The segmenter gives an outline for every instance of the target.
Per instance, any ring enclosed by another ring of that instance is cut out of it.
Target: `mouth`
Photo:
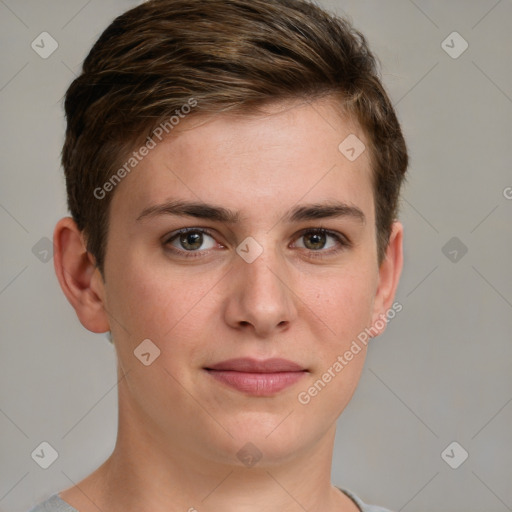
[[[308,371],[297,363],[283,359],[274,358],[260,361],[248,358],[241,358],[224,361],[204,368],[207,373],[219,382],[243,393],[255,396],[272,396],[302,379]]]

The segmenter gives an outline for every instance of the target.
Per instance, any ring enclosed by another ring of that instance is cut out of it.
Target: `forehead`
[[[246,115],[223,114],[206,117],[198,115],[182,121],[170,135],[155,146],[123,181],[114,195],[112,209],[122,209],[129,218],[151,205],[177,198],[221,204],[237,211],[253,212],[259,216],[278,212],[302,201],[315,202],[332,199],[355,205],[364,210],[368,220],[373,217],[373,195],[368,146],[365,135],[356,123],[341,116],[330,101],[321,100],[310,104],[280,104],[268,107],[265,113]]]

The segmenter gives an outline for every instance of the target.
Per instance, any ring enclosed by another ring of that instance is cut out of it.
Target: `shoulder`
[[[363,512],[391,512],[390,510],[379,506],[366,504],[357,496],[349,490],[339,488],[342,492],[348,496],[359,508]]]
[[[32,508],[29,512],[79,512],[66,502],[59,497],[58,494],[54,494],[44,501]]]
[[[78,512],[78,511],[59,497],[58,494],[54,494],[44,501],[32,508],[29,512]],[[378,506],[365,504],[362,500],[353,493],[345,489],[340,489],[340,491],[347,495],[360,508],[361,512],[391,512],[391,511],[382,507]]]

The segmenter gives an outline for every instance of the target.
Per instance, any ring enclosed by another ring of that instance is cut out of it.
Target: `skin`
[[[348,512],[358,510],[354,503],[329,483],[336,421],[351,398],[363,369],[365,347],[305,406],[296,397],[318,380],[357,337],[391,307],[402,266],[402,225],[395,221],[383,264],[378,265],[373,197],[368,149],[352,163],[337,149],[340,142],[353,132],[369,147],[365,135],[357,125],[337,114],[327,98],[310,104],[285,103],[268,106],[266,114],[193,118],[183,121],[170,137],[159,143],[117,187],[112,200],[103,279],[71,218],[62,219],[55,228],[55,265],[60,284],[83,325],[92,332],[112,331],[118,358],[119,427],[116,447],[108,460],[89,477],[59,495],[82,512],[97,511],[184,510],[239,512],[323,510]],[[252,396],[228,387],[212,378],[203,367],[235,357],[269,358],[279,357],[294,361],[307,370],[300,381],[270,397]],[[240,212],[236,223],[164,214],[139,217],[146,208],[173,200],[204,202]],[[349,215],[291,222],[284,215],[294,207],[335,201],[342,202],[363,212],[365,220]],[[211,235],[203,235],[203,245],[190,257],[178,238],[168,243],[169,236],[184,227],[209,228]],[[132,353],[148,337],[162,351],[150,366],[144,366]],[[245,262],[235,250],[246,237],[253,237],[264,250],[252,263]],[[235,454],[247,443],[255,445],[263,457],[249,469]],[[341,246],[330,236],[317,238],[305,229],[324,228],[348,238],[349,245]]]

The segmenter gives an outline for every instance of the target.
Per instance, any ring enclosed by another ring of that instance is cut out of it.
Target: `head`
[[[94,332],[112,331],[120,365],[127,375],[121,388],[120,407],[150,421],[157,432],[172,432],[174,440],[189,436],[196,451],[227,461],[234,449],[251,440],[273,459],[308,447],[332,426],[352,395],[362,368],[367,344],[351,349],[356,338],[390,310],[402,265],[402,227],[396,219],[400,188],[407,166],[406,147],[393,107],[380,81],[375,60],[363,36],[348,23],[307,2],[287,0],[149,0],[114,20],[95,44],[65,96],[67,128],[62,158],[72,219],[61,220],[55,234],[57,272],[63,288],[84,326]],[[304,371],[300,381],[275,394],[262,396],[249,395],[211,379],[210,365],[240,356],[261,359],[280,357],[297,362]],[[148,370],[133,354],[146,338],[160,355]],[[284,424],[270,437],[258,437],[260,431],[271,432],[283,415],[283,408],[296,408],[293,423]],[[313,400],[296,401],[298,394],[320,380],[326,384]],[[345,139],[356,145],[357,159],[347,158]],[[187,392],[209,407],[212,418],[202,413]],[[353,356],[338,370],[337,357],[352,349]],[[171,402],[180,414],[171,416],[161,404]]]
[[[148,1],[117,18],[102,34],[84,61],[82,74],[68,88],[65,104],[67,127],[62,162],[66,176],[69,209],[79,229],[84,232],[88,248],[102,272],[104,263],[110,204],[115,192],[115,176],[134,150],[140,148],[150,136],[155,140],[173,130],[177,118],[231,112],[250,113],[267,104],[282,100],[299,99],[310,102],[326,96],[333,97],[333,106],[340,114],[357,122],[367,137],[375,204],[378,262],[382,261],[397,209],[400,188],[407,166],[406,146],[393,107],[379,79],[375,57],[371,54],[364,36],[343,19],[329,15],[319,8],[307,2],[286,0],[207,0]],[[113,182],[112,190],[104,185]],[[126,167],[131,171],[137,164]]]

